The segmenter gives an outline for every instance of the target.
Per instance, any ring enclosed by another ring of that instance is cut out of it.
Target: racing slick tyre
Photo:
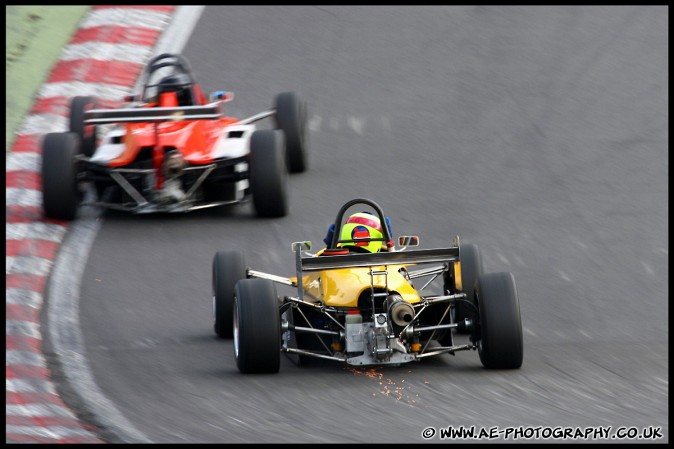
[[[243,373],[275,373],[279,371],[280,365],[281,343],[281,331],[278,299],[275,286],[272,281],[265,279],[245,279],[238,282],[235,289],[234,316],[234,329],[233,333],[234,349],[237,367]]]
[[[73,133],[47,133],[44,138],[42,146],[42,162],[41,173],[43,210],[46,217],[61,220],[74,220],[77,210],[82,198],[82,194],[79,188],[77,177],[77,166],[74,157],[79,153],[80,141],[77,135]]]
[[[306,105],[298,100],[297,95],[293,92],[286,92],[277,95],[275,99],[275,116],[276,127],[284,131],[286,138],[286,143],[288,170],[292,173],[305,172],[308,166],[308,155],[307,148],[308,144],[307,133],[307,118]]]
[[[81,150],[84,155],[88,157],[92,157],[96,149],[97,139],[97,127],[94,125],[84,125],[85,111],[96,108],[94,97],[88,96],[77,96],[72,99],[70,108],[69,121],[69,131],[78,135],[81,141]]]
[[[288,211],[287,193],[288,189],[288,174],[285,156],[284,135],[280,130],[258,130],[252,134],[250,144],[250,162],[249,166],[250,178],[250,187],[253,198],[254,207],[258,215],[264,217],[281,217],[287,215]]]
[[[246,268],[243,255],[238,251],[219,251],[214,257],[212,266],[213,270],[213,302],[214,330],[218,337],[223,338],[232,338],[233,332],[233,314],[234,292],[236,283],[240,280],[246,278]]]
[[[488,369],[516,369],[521,367],[523,360],[523,340],[519,301],[514,278],[510,272],[485,273],[479,277],[476,286],[475,292],[479,313],[479,323],[477,333],[479,340],[477,341],[479,356],[484,367]]]

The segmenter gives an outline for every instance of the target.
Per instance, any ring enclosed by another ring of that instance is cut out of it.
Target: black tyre
[[[250,187],[253,198],[254,207],[258,215],[262,217],[281,217],[287,215],[288,211],[287,193],[288,189],[288,175],[285,157],[284,134],[278,130],[258,130],[252,134],[250,144],[250,162],[249,166],[250,180]]]
[[[74,220],[83,195],[79,188],[77,177],[77,168],[75,157],[79,152],[80,141],[75,133],[47,133],[44,138],[42,145],[42,162],[41,173],[43,209],[46,217],[61,220]]]
[[[69,131],[78,135],[81,141],[81,150],[84,155],[88,157],[92,157],[96,149],[97,141],[97,127],[94,125],[85,125],[84,122],[85,111],[96,108],[95,98],[88,96],[76,96],[71,100],[69,119]]]
[[[460,247],[460,257],[462,284],[462,292],[467,294],[465,301],[457,301],[454,316],[455,322],[459,322],[467,318],[475,320],[475,308],[465,302],[467,301],[474,304],[474,297],[475,285],[479,277],[484,272],[482,256],[478,246],[474,244],[462,244]],[[457,332],[464,334],[470,333],[470,331],[465,330]]]
[[[294,173],[307,171],[308,163],[307,112],[305,104],[299,101],[297,95],[293,92],[285,92],[276,96],[275,101],[275,116],[276,127],[284,131],[286,138],[286,154],[289,172]]]
[[[272,281],[265,279],[245,279],[237,283],[235,290],[234,325],[234,350],[238,369],[243,373],[277,373],[280,367],[281,333],[279,306],[275,287]]]
[[[236,283],[240,280],[246,278],[246,268],[243,255],[237,251],[222,251],[215,254],[213,261],[213,304],[214,326],[215,333],[222,338],[232,338],[233,332],[233,314],[234,292]]]
[[[475,293],[479,311],[478,338],[478,348],[480,359],[484,367],[490,369],[516,369],[521,367],[523,360],[523,340],[519,301],[514,278],[510,272],[485,273],[478,278]]]

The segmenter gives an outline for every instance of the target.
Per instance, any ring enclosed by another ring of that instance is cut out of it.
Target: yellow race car
[[[237,368],[244,373],[275,373],[280,369],[280,354],[285,353],[298,363],[310,358],[327,359],[355,366],[380,365],[400,365],[430,357],[476,349],[484,368],[516,369],[521,367],[523,358],[523,338],[518,296],[513,275],[508,272],[484,273],[481,255],[476,244],[462,245],[456,235],[451,247],[430,249],[406,249],[420,244],[418,236],[400,236],[395,246],[389,221],[378,204],[371,200],[359,198],[347,202],[341,207],[326,239],[326,247],[313,255],[310,241],[292,243],[297,276],[285,277],[254,270],[246,266],[242,252],[234,250],[217,252],[213,261],[213,308],[215,333],[222,338],[233,338]],[[296,295],[279,297],[275,284],[290,286],[297,291]],[[428,291],[436,279],[441,281],[443,291],[432,293]],[[466,334],[463,344],[455,344],[455,334]],[[363,208],[367,211],[347,215],[349,211]]]

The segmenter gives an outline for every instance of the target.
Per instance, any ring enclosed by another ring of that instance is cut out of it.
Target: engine
[[[384,301],[384,308],[382,312],[369,315],[372,319],[364,322],[360,310],[349,311],[345,316],[346,343],[347,363],[355,365],[379,364],[384,363],[396,364],[406,362],[413,358],[409,346],[398,337],[404,328],[413,322],[415,315],[415,311],[412,305],[404,301],[400,295],[390,293]]]

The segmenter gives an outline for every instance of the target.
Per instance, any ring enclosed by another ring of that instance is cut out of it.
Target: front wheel
[[[240,280],[246,278],[246,268],[243,255],[238,251],[219,251],[214,257],[212,266],[212,270],[214,330],[218,337],[223,338],[232,338],[233,330],[232,324],[233,320],[233,314],[234,292],[236,283]]]
[[[521,367],[523,360],[523,340],[519,301],[514,278],[510,272],[485,273],[478,278],[475,291],[479,314],[479,320],[477,332],[479,357],[484,367],[490,369],[516,369]]]
[[[303,172],[307,170],[308,164],[308,159],[307,116],[306,105],[298,99],[297,95],[293,92],[285,92],[276,96],[275,101],[275,114],[274,116],[277,128],[283,130],[286,137],[286,143],[288,170],[292,173]]]
[[[75,157],[79,152],[80,146],[80,140],[75,133],[47,133],[44,138],[42,146],[42,162],[41,173],[43,209],[46,217],[61,220],[74,220],[82,197],[77,177],[77,168]]]
[[[276,290],[272,281],[265,279],[246,279],[238,282],[235,289],[234,324],[234,352],[238,369],[243,373],[275,373],[279,371],[280,365],[281,341],[281,332],[279,306]]]
[[[264,217],[281,217],[287,215],[288,209],[287,193],[288,189],[288,175],[285,157],[284,134],[279,130],[258,130],[252,134],[250,142],[250,162],[249,167],[251,192],[255,209],[258,215]]]

